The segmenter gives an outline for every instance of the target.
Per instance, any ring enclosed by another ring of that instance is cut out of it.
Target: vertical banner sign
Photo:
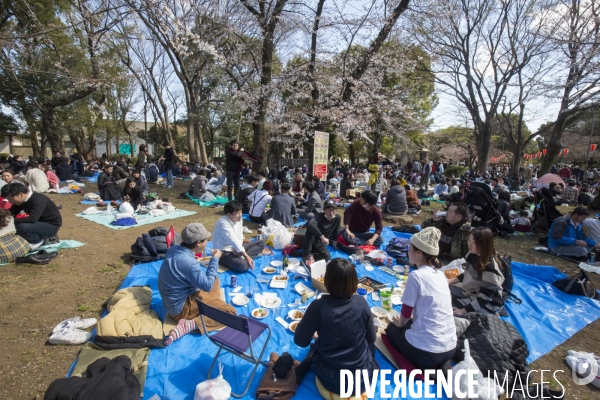
[[[597,147],[597,144],[591,144],[591,151],[594,152]]]
[[[328,152],[329,138],[329,133],[317,131],[315,131],[314,140],[313,170],[313,175],[318,176],[320,180],[325,180],[327,175]]]

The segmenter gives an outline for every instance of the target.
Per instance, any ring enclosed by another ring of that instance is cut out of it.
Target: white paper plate
[[[399,265],[397,265],[392,267],[393,271],[397,272],[398,273],[404,273],[404,267]]]
[[[261,300],[261,305],[262,307],[271,309],[272,308],[278,307],[282,304],[282,300],[281,299],[277,297],[267,296],[263,296]],[[271,302],[272,299],[275,302]]]
[[[244,306],[248,304],[249,300],[249,298],[243,294],[239,294],[234,297],[233,296],[232,303],[235,305],[240,306]]]
[[[262,308],[263,313],[262,316],[257,316],[256,317],[255,312],[261,309],[259,308],[252,310],[251,314],[252,316],[253,317],[257,319],[262,319],[269,315],[269,310],[267,309]]]
[[[291,310],[288,312],[288,316],[291,320],[296,321],[297,321],[301,320],[304,315],[304,311],[296,310]],[[294,318],[294,316],[297,312],[301,312],[302,314],[302,316],[298,318]]]
[[[289,258],[289,265],[300,265],[301,260],[296,258]]]
[[[271,260],[270,265],[275,268],[279,268],[282,267],[283,263],[282,261],[272,261]]]
[[[269,286],[272,288],[281,289],[283,289],[287,287],[288,283],[289,280],[280,280],[272,279]]]
[[[272,267],[264,267],[262,271],[267,274],[273,274],[277,272],[277,269]]]

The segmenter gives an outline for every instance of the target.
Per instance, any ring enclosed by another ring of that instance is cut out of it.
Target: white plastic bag
[[[211,202],[217,199],[216,198],[212,193],[211,193],[207,191],[207,192],[202,195],[199,199],[200,201],[207,202]]]
[[[85,200],[98,201],[102,200],[98,194],[94,193],[88,193],[84,195],[84,198]]]
[[[280,222],[273,219],[269,219],[266,223],[268,230],[269,230],[269,234],[273,234],[273,246],[275,250],[279,250],[283,249],[286,245],[290,244],[293,238],[289,231],[283,226]]]
[[[113,215],[114,211],[113,207],[109,204],[108,206],[107,204],[107,209],[101,213],[103,214],[101,215],[109,215],[107,216]]]
[[[452,376],[455,377],[459,370],[466,370],[465,374],[461,375],[459,381],[455,383],[454,391],[452,399],[457,400],[460,398],[456,395],[456,386],[458,386],[460,392],[467,395],[467,397],[462,397],[462,399],[481,400],[498,400],[498,396],[505,392],[501,387],[496,385],[494,381],[486,377],[484,377],[474,360],[470,355],[470,349],[468,340],[465,338],[464,345],[464,360],[457,364],[452,369]],[[475,382],[474,392],[475,396],[468,398],[468,378],[469,374],[472,376],[472,381]]]
[[[129,213],[133,214],[134,212],[133,206],[128,202],[124,202],[120,205],[119,210],[119,212],[124,213]]]
[[[214,379],[210,379],[200,383],[196,387],[194,400],[229,400],[231,393],[231,387],[228,382],[223,379],[222,373],[223,367],[219,360],[219,376]]]
[[[90,207],[83,211],[82,210],[82,214],[87,215],[92,215],[99,214],[100,212],[97,208],[93,206],[94,207]]]

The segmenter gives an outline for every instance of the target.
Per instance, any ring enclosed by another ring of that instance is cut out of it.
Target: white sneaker
[[[48,341],[51,344],[65,344],[76,345],[83,344],[87,342],[93,338],[93,333],[84,331],[75,328],[69,327],[65,328],[61,329],[51,335]]]
[[[566,356],[566,361],[570,368],[574,370],[577,374],[583,377],[588,376],[591,372],[590,357],[585,357],[585,355],[589,355],[591,353],[577,353],[584,356],[583,357],[579,357],[571,355]],[[600,364],[596,361],[597,366],[596,371],[597,371],[595,379],[593,381],[589,382],[596,387],[600,388]]]
[[[243,226],[243,233],[250,234],[253,232],[245,226]]]
[[[97,324],[97,318],[91,318],[83,319],[79,317],[75,317],[63,321],[54,328],[52,332],[53,334],[64,328],[68,328],[87,329]]]

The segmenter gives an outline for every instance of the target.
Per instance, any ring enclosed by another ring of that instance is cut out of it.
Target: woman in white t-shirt
[[[249,211],[249,217],[253,222],[261,224],[271,217],[267,213],[267,206],[270,205],[272,198],[272,191],[273,185],[272,181],[268,180],[263,183],[262,190],[257,190],[248,195],[247,199],[252,202]]]
[[[440,366],[450,360],[455,354],[457,339],[450,293],[446,277],[441,270],[441,265],[437,258],[439,251],[438,245],[441,233],[437,228],[429,227],[413,235],[410,240],[411,244],[408,254],[410,265],[416,265],[418,269],[409,274],[402,300],[402,308],[400,317],[395,317],[386,329],[387,338],[392,345],[420,369],[426,369]]]

